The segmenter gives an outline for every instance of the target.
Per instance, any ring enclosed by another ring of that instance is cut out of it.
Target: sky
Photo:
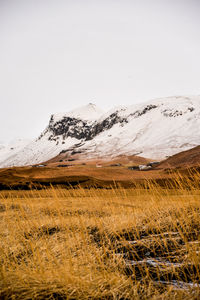
[[[156,98],[178,95],[200,95],[200,0],[0,0],[0,141],[5,142],[19,137],[24,138],[37,138],[47,125],[51,114],[59,112],[66,112],[79,106],[85,105],[91,102],[105,110],[120,105],[131,105]]]

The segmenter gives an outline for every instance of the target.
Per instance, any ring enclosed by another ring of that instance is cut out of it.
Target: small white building
[[[152,169],[152,167],[151,166],[143,165],[139,165],[139,169],[140,171]]]
[[[97,168],[101,168],[103,166],[99,164],[96,164],[96,165]]]

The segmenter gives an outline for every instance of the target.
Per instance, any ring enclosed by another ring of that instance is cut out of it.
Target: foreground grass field
[[[195,180],[189,189],[184,188],[180,180],[176,180],[174,188],[166,189],[153,185],[148,185],[144,188],[125,189],[121,188],[103,189],[69,189],[53,188],[37,191],[1,191],[0,199],[0,299],[199,299],[200,295],[200,202],[199,175],[195,174]]]

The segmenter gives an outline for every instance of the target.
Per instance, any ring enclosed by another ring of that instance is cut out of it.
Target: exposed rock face
[[[97,108],[94,104],[90,103],[79,110],[75,110],[66,114],[52,115],[50,119],[49,124],[45,131],[42,133],[38,139],[39,140],[47,134],[48,134],[48,141],[57,141],[58,137],[64,140],[69,137],[74,138],[78,140],[90,140],[92,135],[92,130],[95,124],[96,124],[96,120],[103,112]]]
[[[48,131],[51,133],[48,140],[52,140],[56,141],[58,136],[62,136],[63,140],[68,137],[75,138],[78,140],[86,140],[84,141],[92,140],[96,136],[106,130],[111,129],[114,125],[118,124],[123,127],[128,121],[129,117],[137,118],[143,115],[149,111],[158,107],[155,105],[147,105],[144,109],[135,111],[134,113],[130,113],[127,117],[121,117],[119,114],[120,110],[117,110],[113,113],[112,113],[106,118],[99,122],[97,121],[92,122],[79,119],[80,118],[65,117],[55,122],[54,119],[54,115],[51,116],[49,124],[46,130],[39,138],[39,139],[43,137]]]
[[[68,137],[70,137],[78,139],[78,140],[85,139],[90,135],[92,124],[91,126],[89,122],[82,120],[78,119],[69,117],[65,117],[62,119],[54,123],[53,119],[52,115],[49,125],[49,130],[52,134],[49,138],[51,141],[54,137],[58,136],[62,136],[64,140]]]
[[[97,121],[91,128],[90,134],[91,135],[87,137],[86,140],[90,140],[94,138],[96,136],[104,131],[109,129],[113,127],[114,125],[119,123],[122,127],[125,123],[129,123],[128,122],[126,118],[123,118],[118,115],[118,111],[114,112],[116,113],[113,113],[108,117],[102,121],[98,123]]]
[[[184,110],[170,109],[166,109],[162,110],[162,114],[166,117],[174,117],[183,116],[181,115],[188,113],[188,112],[192,112],[196,109],[193,107],[188,107],[187,109],[183,111]]]
[[[145,106],[142,110],[137,110],[133,113],[132,113],[129,115],[135,118],[139,117],[145,114],[149,111],[153,109],[155,109],[159,106],[155,105],[150,104],[150,105]]]
[[[116,124],[119,123],[122,125],[128,122],[126,118],[122,118],[118,115],[118,111],[114,113],[113,113],[108,117],[107,118],[100,122],[95,121],[93,122],[70,117],[64,117],[60,120],[55,122],[54,120],[54,116],[53,115],[51,116],[49,124],[46,130],[40,135],[39,139],[40,139],[48,132],[50,133],[49,140],[53,140],[56,141],[58,136],[62,136],[63,141],[64,140],[68,137],[75,138],[78,140],[91,140],[97,135],[102,132],[111,128]]]

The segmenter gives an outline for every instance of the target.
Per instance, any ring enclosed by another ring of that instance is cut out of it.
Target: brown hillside
[[[116,157],[112,158],[111,157],[87,160],[89,159],[86,156],[77,154],[68,156],[64,153],[62,153],[44,163],[50,165],[55,165],[55,166],[59,163],[66,163],[68,164],[72,159],[74,164],[86,163],[92,165],[99,163],[103,165],[104,166],[116,163],[119,163],[125,165],[129,165],[129,164],[133,165],[144,164],[149,163],[150,159],[145,158],[135,155],[128,156],[126,155],[120,155]]]
[[[83,161],[78,160],[72,161],[53,162],[46,164],[43,166],[38,166],[16,167],[0,169],[0,189],[17,188],[24,189],[42,185],[47,186],[51,184],[56,185],[72,185],[81,184],[81,186],[99,186],[103,187],[113,185],[113,182],[120,183],[124,186],[131,186],[133,180],[139,180],[149,178],[149,179],[166,177],[168,174],[160,174],[160,170],[136,171],[129,170],[127,167],[149,162],[145,158],[125,156],[120,156],[111,161],[107,160]]]
[[[170,157],[164,161],[159,165],[159,168],[182,168],[199,167],[200,165],[200,146],[198,146],[189,150],[178,153]]]

